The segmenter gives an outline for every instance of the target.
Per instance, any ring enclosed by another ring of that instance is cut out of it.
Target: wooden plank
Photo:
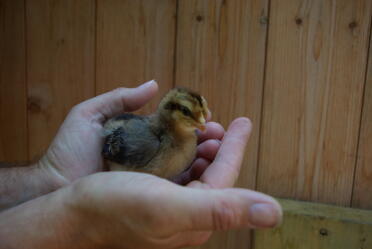
[[[168,0],[144,0],[138,1],[122,0],[97,1],[97,63],[96,67],[97,87],[97,93],[101,93],[119,87],[134,87],[151,79],[155,79],[160,86],[160,93],[142,112],[147,113],[154,110],[163,94],[173,87],[173,70],[175,38],[175,31],[176,1]]]
[[[255,232],[255,249],[265,249],[269,248],[282,249],[351,249],[372,248],[372,211],[368,211],[348,208],[344,208],[321,204],[310,203],[287,200],[279,200],[284,209],[284,218],[282,226],[278,228],[269,230],[263,230]]]
[[[248,116],[253,120],[254,132],[249,144],[241,174],[237,186],[255,188],[255,182],[260,124],[261,102],[264,70],[266,31],[267,1],[245,0],[230,1],[186,0],[180,0],[178,9],[176,69],[176,84],[186,86],[196,90],[205,96],[213,113],[213,120],[220,122],[226,127],[233,119],[239,116]],[[250,245],[250,232],[246,230],[223,233],[216,233],[210,241],[201,248],[232,248],[236,249],[243,248],[247,249]]]
[[[316,0],[312,1],[282,0],[271,0],[269,40],[267,55],[267,69],[265,86],[260,161],[258,177],[258,190],[280,197],[288,197],[344,205],[350,205],[362,100],[371,8],[372,1],[366,0],[351,1],[347,0],[331,1]]]
[[[357,166],[356,170],[354,186],[352,207],[361,208],[372,208],[372,195],[369,193],[372,193],[372,166],[371,168],[372,160],[372,92],[372,38],[370,38],[368,66],[368,72],[366,76],[366,81],[364,97],[363,111],[360,132],[359,141]],[[371,23],[370,28],[371,30]]]
[[[0,3],[0,92],[0,161],[6,161],[11,162],[24,161],[28,161],[27,140],[27,121],[26,98],[25,65],[25,38],[24,17],[25,13],[23,0],[1,0]]]
[[[39,1],[27,1],[27,50],[28,92],[28,104],[30,153],[31,157],[38,157],[46,149],[61,123],[72,106],[95,95],[94,79],[95,41],[95,2],[88,0],[75,1],[71,0],[57,0],[53,1],[41,0]]]

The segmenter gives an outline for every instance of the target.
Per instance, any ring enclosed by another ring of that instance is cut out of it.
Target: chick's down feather
[[[134,115],[132,114],[123,114],[112,121],[117,123],[113,125],[118,125],[118,128],[114,129],[112,133],[107,136],[103,151],[103,153],[106,157],[108,159],[134,169],[143,167],[149,163],[154,157],[159,150],[160,144],[160,137],[151,130],[148,118]]]
[[[106,122],[104,126],[105,141],[102,153],[106,164],[110,170],[131,171],[150,173],[165,178],[172,178],[187,168],[191,163],[195,156],[197,143],[196,129],[203,129],[205,124],[205,120],[210,114],[205,99],[196,93],[183,88],[177,88],[172,90],[162,99],[156,112],[147,116],[141,116],[127,113],[111,119]]]

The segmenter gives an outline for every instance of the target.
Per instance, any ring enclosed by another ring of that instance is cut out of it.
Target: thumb
[[[123,113],[124,112],[129,112],[134,111],[138,109],[148,102],[152,97],[154,97],[158,90],[158,86],[154,79],[135,88],[119,88],[114,90],[97,96],[91,99],[85,101],[78,105],[77,109],[88,115],[95,115],[99,114],[106,118],[106,119]]]
[[[180,208],[184,211],[182,216],[185,226],[185,230],[223,230],[248,227],[249,228],[262,228],[275,227],[281,223],[282,215],[282,211],[281,207],[276,200],[264,194],[249,190],[241,189],[225,189],[221,190],[209,189],[193,189],[187,188],[182,195],[178,195],[180,200]]]

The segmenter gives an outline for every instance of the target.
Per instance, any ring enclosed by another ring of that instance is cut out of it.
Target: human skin
[[[51,192],[80,178],[103,170],[103,164],[101,153],[103,139],[102,134],[102,126],[105,120],[120,114],[137,110],[157,94],[158,86],[153,80],[145,84],[135,88],[120,88],[83,102],[72,109],[61,126],[55,138],[44,156],[37,162],[27,167],[0,168],[0,210],[8,208],[47,193]],[[201,172],[208,166],[219,148],[220,141],[224,134],[222,126],[214,122],[209,122],[206,127],[207,131],[199,135],[198,157],[190,171],[174,180],[185,182],[190,181],[190,174],[200,176]]]
[[[211,122],[207,125],[207,131],[199,135],[198,155],[191,168],[172,182],[147,174],[123,172],[106,172],[96,173],[103,169],[102,159],[100,155],[102,140],[100,133],[103,124],[106,119],[126,111],[132,111],[139,108],[155,95],[157,88],[156,83],[151,82],[134,89],[119,89],[86,101],[72,109],[44,157],[32,167],[37,173],[31,182],[42,181],[29,190],[25,198],[19,185],[24,188],[22,171],[18,171],[19,180],[7,185],[7,189],[15,188],[19,194],[14,194],[7,203],[11,206],[20,202],[25,202],[0,213],[0,248],[78,248],[153,248],[176,248],[204,243],[209,237],[212,231],[236,228],[254,228],[273,227],[280,223],[282,214],[280,206],[273,198],[257,192],[244,189],[232,188],[238,176],[246,144],[251,131],[251,122],[246,118],[239,118],[233,121],[226,133],[219,124]]]

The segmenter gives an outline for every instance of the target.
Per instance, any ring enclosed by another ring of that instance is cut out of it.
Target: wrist
[[[66,177],[61,174],[59,170],[48,157],[49,156],[45,155],[33,166],[36,168],[37,173],[42,181],[53,191],[69,184],[70,184],[70,182]]]
[[[63,180],[53,176],[49,168],[40,162],[28,166],[5,168],[0,169],[0,182],[2,183],[0,187],[0,210],[4,210],[20,204],[35,198],[49,193],[57,189],[66,184]]]
[[[66,187],[54,192],[29,201],[0,213],[0,237],[1,245],[5,248],[48,248],[52,249],[56,248],[60,249],[67,248],[94,248],[92,241],[87,238],[85,231],[89,228],[83,226],[84,223],[78,213],[74,209],[74,194],[71,187]],[[20,234],[22,234],[22,240],[18,239]]]

